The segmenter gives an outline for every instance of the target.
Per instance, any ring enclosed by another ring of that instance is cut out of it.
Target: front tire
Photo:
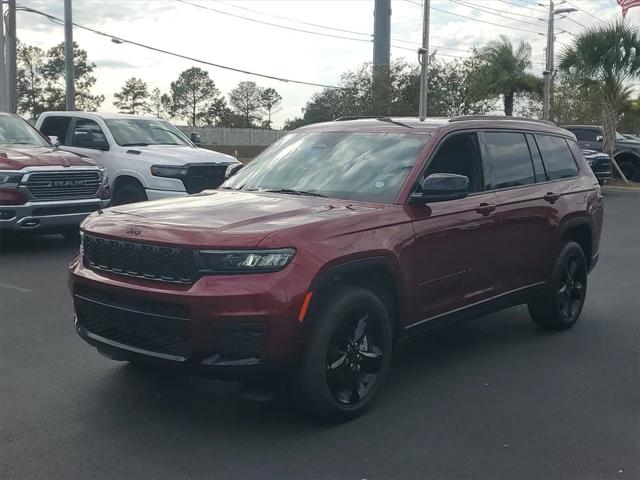
[[[588,267],[584,253],[580,245],[572,241],[564,243],[553,267],[551,282],[543,296],[532,301],[528,305],[531,317],[539,326],[546,329],[559,331],[568,329],[573,326],[580,316],[586,297]]]
[[[128,183],[118,187],[113,196],[113,205],[115,206],[146,201],[148,200],[145,190],[142,186],[134,183]]]
[[[295,388],[302,407],[310,413],[328,421],[346,421],[360,416],[370,407],[389,368],[392,349],[392,330],[390,316],[385,305],[374,293],[361,288],[349,286],[340,286],[323,295],[322,303],[311,317],[312,326],[308,345],[302,360],[302,364],[297,374]]]

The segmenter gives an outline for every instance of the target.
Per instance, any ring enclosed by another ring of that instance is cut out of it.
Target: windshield
[[[618,132],[615,133],[616,140],[622,140],[624,141],[629,139],[627,138]]]
[[[225,183],[222,187],[253,191],[260,190],[286,190],[290,193],[312,194],[338,198],[383,203],[392,203],[402,184],[430,136],[426,134],[417,135],[386,133],[313,132],[309,133],[292,133],[284,137],[262,153],[250,164]]]
[[[25,121],[18,117],[7,115],[0,115],[0,144],[15,144],[37,146],[43,147],[50,145],[34,128]]]
[[[118,145],[123,146],[171,145],[191,145],[180,131],[168,122],[155,119],[107,119],[105,121]]]

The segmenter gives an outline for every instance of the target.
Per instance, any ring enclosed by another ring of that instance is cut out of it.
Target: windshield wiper
[[[298,195],[309,196],[321,197],[326,198],[326,195],[314,192],[292,189],[267,189],[263,190],[258,190],[262,192],[273,193],[278,193]]]

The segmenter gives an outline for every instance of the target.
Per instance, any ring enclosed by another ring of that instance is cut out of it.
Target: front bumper
[[[0,229],[5,230],[28,231],[48,231],[78,226],[86,216],[93,212],[108,206],[110,201],[97,198],[90,199],[53,201],[30,201],[21,205],[0,205]]]
[[[299,352],[303,343],[303,325],[297,319],[305,292],[299,286],[311,283],[307,273],[292,264],[280,272],[248,275],[206,276],[191,285],[169,284],[153,280],[133,279],[110,273],[93,271],[76,258],[70,266],[70,280],[76,316],[75,325],[78,334],[101,353],[109,357],[122,360],[134,360],[187,370],[200,375],[224,378],[243,378],[276,374],[287,368]]]

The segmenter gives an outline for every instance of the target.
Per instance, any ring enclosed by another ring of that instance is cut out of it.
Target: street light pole
[[[429,51],[429,34],[430,0],[424,0],[423,25],[423,32],[422,47],[418,51],[421,68],[420,88],[419,107],[419,117],[422,122],[427,116],[428,75]]]
[[[7,92],[7,111],[13,113],[17,113],[17,49],[16,26],[16,0],[8,0],[8,6],[6,32],[6,70]]]
[[[66,85],[65,98],[66,111],[71,111],[75,110],[75,81],[74,70],[73,47],[73,35],[72,12],[72,7],[71,0],[64,0],[64,21],[65,43],[65,81]]]
[[[375,0],[374,21],[373,54],[373,112],[377,115],[386,115],[388,111],[389,101],[390,38],[391,0]]]

